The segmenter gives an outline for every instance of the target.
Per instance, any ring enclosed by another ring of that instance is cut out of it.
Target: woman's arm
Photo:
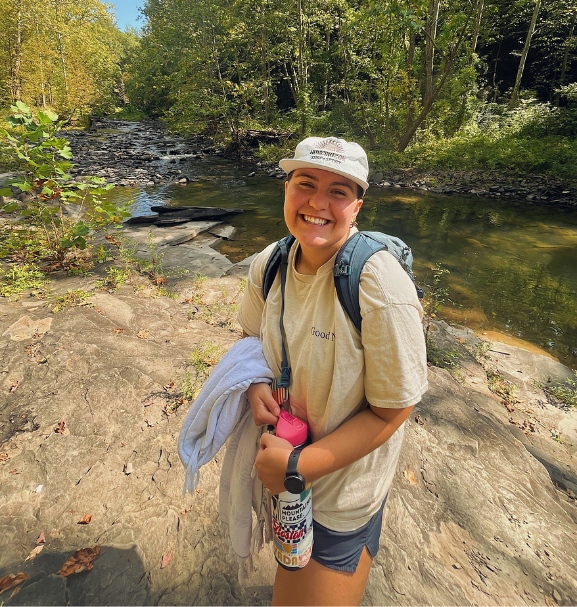
[[[307,483],[317,480],[323,476],[342,468],[360,459],[385,443],[411,414],[413,406],[402,408],[382,408],[370,406],[338,427],[335,431],[304,449],[298,463],[298,470],[304,477]],[[255,464],[260,479],[272,495],[284,491],[284,483],[289,455],[293,447],[287,441],[266,433],[261,436],[261,448],[257,456]]]

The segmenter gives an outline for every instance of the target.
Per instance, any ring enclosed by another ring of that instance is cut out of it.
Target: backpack
[[[333,271],[335,286],[340,303],[358,330],[361,331],[361,316],[359,300],[359,288],[360,276],[365,263],[373,254],[381,250],[387,250],[394,256],[415,284],[412,268],[413,258],[411,250],[401,239],[380,232],[364,231],[358,231],[342,245],[337,254]],[[279,241],[274,248],[266,264],[263,276],[263,296],[265,301],[275,278],[281,262],[281,247],[288,251],[295,240],[294,236],[288,235]],[[415,285],[419,298],[423,298],[423,291]]]

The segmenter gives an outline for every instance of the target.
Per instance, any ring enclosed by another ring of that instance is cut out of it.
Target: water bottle
[[[311,485],[309,483],[301,493],[293,493],[285,491],[276,496],[272,496],[272,507],[273,549],[276,561],[284,568],[290,570],[297,570],[305,566],[310,560],[313,542],[312,499]],[[297,449],[302,449],[308,442],[308,428],[306,423],[282,409],[276,428],[276,435],[287,440]]]

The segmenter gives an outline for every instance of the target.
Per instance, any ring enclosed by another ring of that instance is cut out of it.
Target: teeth
[[[306,222],[312,223],[318,225],[324,225],[329,222],[327,220],[310,216],[306,215],[302,215]]]

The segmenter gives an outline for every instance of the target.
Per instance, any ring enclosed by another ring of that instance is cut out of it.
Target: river
[[[577,210],[539,206],[519,201],[501,199],[436,195],[416,190],[370,187],[358,219],[360,229],[378,230],[399,236],[413,248],[416,281],[425,288],[433,283],[433,269],[436,264],[447,270],[439,284],[448,290],[441,316],[480,331],[496,330],[539,347],[577,370]],[[229,222],[237,229],[232,239],[223,243],[220,250],[233,261],[243,259],[286,234],[282,213],[283,181],[264,175],[248,176],[252,168],[241,168],[218,156],[192,160],[185,173],[194,180],[184,185],[175,183],[148,187],[117,187],[110,195],[118,201],[133,201],[132,214],[147,214],[152,204],[215,206],[241,208],[246,213],[232,217]]]

